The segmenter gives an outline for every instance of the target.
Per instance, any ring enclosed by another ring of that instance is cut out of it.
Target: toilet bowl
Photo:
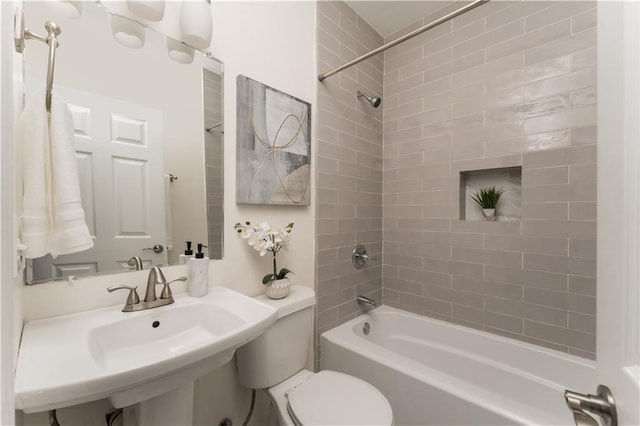
[[[279,426],[317,426],[380,425],[389,426],[393,424],[392,408],[381,392],[366,381],[346,374],[328,370],[323,370],[317,373],[304,369],[313,337],[312,323],[315,293],[307,287],[292,286],[289,296],[283,299],[273,300],[261,295],[257,299],[278,309],[278,318],[262,335],[237,350],[238,375],[241,385],[253,389],[264,389],[271,399],[271,407],[275,412]]]
[[[392,425],[392,410],[387,400],[381,392],[365,381],[349,375],[329,370],[325,370],[315,373],[308,370],[302,370],[292,377],[277,385],[267,390],[277,414],[280,426],[341,425],[380,425],[388,426]]]

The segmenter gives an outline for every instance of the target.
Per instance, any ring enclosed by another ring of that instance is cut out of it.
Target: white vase
[[[483,208],[482,211],[482,215],[485,220],[490,221],[495,221],[497,217],[496,214],[496,210],[495,208],[491,209],[487,209]]]
[[[279,280],[273,280],[265,285],[265,293],[269,298],[274,299],[281,299],[287,296],[289,292],[290,288],[290,282],[288,278],[284,278]]]

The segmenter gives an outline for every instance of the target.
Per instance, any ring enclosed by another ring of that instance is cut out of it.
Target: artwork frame
[[[305,101],[239,74],[237,80],[236,191],[236,204],[245,204],[306,206],[310,205],[311,154],[311,104]]]

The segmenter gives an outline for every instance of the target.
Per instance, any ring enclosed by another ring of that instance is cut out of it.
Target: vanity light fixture
[[[212,32],[212,18],[209,0],[194,0],[192,1],[183,1],[181,7],[181,12],[180,21],[182,40],[186,43],[193,46],[198,49],[205,50],[209,48],[211,42]]]
[[[54,9],[59,13],[66,17],[71,18],[78,18],[81,16],[83,8],[82,0],[57,0],[59,1],[49,2],[50,7]]]
[[[145,20],[155,22],[161,21],[165,12],[165,0],[127,0],[127,8],[138,17]]]
[[[166,44],[166,48],[169,58],[178,63],[183,64],[188,64],[193,62],[194,56],[194,49],[186,45],[185,44],[170,37],[166,36],[165,38]]]
[[[113,14],[109,14],[108,17],[110,26],[114,39],[119,43],[130,48],[138,49],[143,47],[145,42],[145,28],[140,24],[131,20],[130,20]]]

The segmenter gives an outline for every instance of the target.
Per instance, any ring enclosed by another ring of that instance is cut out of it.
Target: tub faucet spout
[[[376,301],[368,297],[363,295],[359,295],[357,298],[357,303],[366,310],[370,310],[376,308],[378,305]]]

